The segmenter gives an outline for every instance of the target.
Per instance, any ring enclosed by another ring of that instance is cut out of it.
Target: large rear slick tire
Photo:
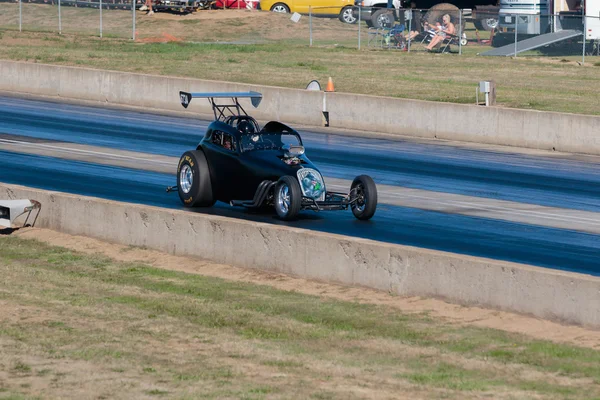
[[[350,206],[355,217],[360,220],[368,220],[372,218],[375,213],[377,205],[377,189],[375,183],[371,177],[367,175],[362,175],[356,177],[353,181],[351,187],[351,193],[355,192],[356,199],[358,200]]]
[[[278,181],[275,187],[274,200],[274,205],[276,213],[282,220],[289,221],[296,218],[301,208],[302,192],[297,179],[291,176],[283,176]]]
[[[186,151],[181,157],[178,165],[177,174],[177,184],[179,196],[185,207],[211,207],[216,201],[213,196],[209,169],[207,160],[202,150]]]

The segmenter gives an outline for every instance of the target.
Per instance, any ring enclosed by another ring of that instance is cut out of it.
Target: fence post
[[[462,9],[459,9],[459,27],[460,31],[458,32],[459,40],[459,55],[462,55],[462,39],[463,35],[462,18]]]
[[[19,31],[22,32],[22,0],[19,0]]]
[[[99,0],[100,16],[100,38],[104,37],[103,36],[103,28],[102,11],[102,0]]]
[[[515,33],[514,37],[515,45],[514,50],[515,48],[515,57],[517,57],[517,37],[518,27],[517,23],[518,19],[517,20],[518,16],[516,14],[514,15],[515,19]]]
[[[309,4],[309,34],[310,42],[310,46],[311,48],[313,44],[312,29],[312,8]]]
[[[361,19],[362,7],[359,3],[358,8],[358,46],[358,50],[361,50]]]
[[[136,0],[131,0],[132,2],[132,13],[133,17],[132,28],[132,40],[136,41],[135,40],[136,18],[136,8],[135,6]]]
[[[582,0],[582,9],[583,27],[584,25],[583,34],[583,38],[582,59],[582,65],[584,64],[585,60],[585,49],[586,45],[587,19],[585,15],[585,9],[586,3],[585,5],[585,0]]]
[[[408,27],[408,34],[407,51],[409,54],[410,50],[412,38],[411,39],[412,26],[412,22],[414,15],[413,10],[409,8],[410,16]]]
[[[62,28],[61,11],[61,0],[58,0],[58,10],[59,28],[59,34],[62,34]]]

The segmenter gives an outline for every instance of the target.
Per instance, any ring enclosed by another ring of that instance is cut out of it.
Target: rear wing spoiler
[[[262,99],[262,94],[257,92],[252,91],[246,92],[209,92],[201,93],[203,92],[192,93],[180,91],[180,100],[183,107],[186,108],[188,107],[190,103],[192,98],[206,98],[210,99],[211,103],[215,102],[211,99],[220,98],[229,98],[233,99],[237,102],[237,98],[250,98],[252,105],[256,108],[260,103]]]
[[[184,108],[188,107],[192,98],[207,98],[211,104],[216,120],[222,121],[230,115],[248,115],[238,101],[239,98],[250,98],[252,104],[256,109],[262,100],[262,94],[254,91],[244,92],[216,92],[192,93],[181,91],[179,93],[181,103]],[[226,104],[221,103],[217,104],[214,99],[221,99],[223,98],[227,98],[231,99],[233,103]]]

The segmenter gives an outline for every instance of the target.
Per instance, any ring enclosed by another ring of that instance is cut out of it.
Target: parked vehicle
[[[154,0],[152,6],[154,11],[167,11],[183,13],[183,14],[196,12],[201,6],[200,1],[196,0]]]
[[[584,16],[587,16],[585,30],[586,40],[595,41],[600,40],[600,1],[587,1],[583,2],[575,0],[567,1],[543,0],[500,0],[500,13],[499,32],[494,37],[493,46],[498,47],[515,42],[515,28],[518,41],[533,37],[569,29],[584,33]],[[549,38],[550,43],[555,44],[559,42]],[[540,40],[540,46],[547,44]]]
[[[302,14],[309,14],[309,6],[311,6],[311,15],[330,17],[338,17],[341,22],[352,24],[356,23],[356,19],[352,11],[354,0],[311,0],[310,2],[301,0],[260,0],[260,8],[263,10],[269,10],[274,12],[287,13],[291,13],[296,12]]]
[[[272,121],[260,128],[256,120],[247,114],[237,98],[250,98],[256,108],[263,97],[258,92],[236,93],[194,93],[180,92],[181,103],[186,109],[193,98],[209,98],[216,119],[210,125],[196,149],[187,151],[181,156],[177,170],[177,187],[168,187],[167,191],[177,191],[184,207],[210,207],[217,201],[248,208],[271,208],[284,220],[294,220],[301,210],[325,211],[350,209],[358,220],[367,220],[373,217],[377,204],[377,189],[373,179],[366,175],[356,176],[348,193],[328,192],[321,172],[306,156],[302,141],[297,131],[277,121]],[[219,99],[231,99],[228,103],[218,104]]]
[[[360,18],[370,27],[380,28],[393,26],[395,21],[404,22],[404,15],[403,10],[412,8],[424,11],[423,21],[427,21],[434,24],[439,15],[431,15],[440,10],[444,10],[453,14],[453,22],[456,22],[459,10],[463,10],[464,22],[473,22],[476,28],[480,30],[491,30],[497,27],[499,7],[497,5],[498,0],[447,0],[442,2],[434,0],[393,0],[390,8],[388,8],[388,2],[383,0],[356,0],[353,10],[353,15],[358,19],[359,9],[361,13]]]

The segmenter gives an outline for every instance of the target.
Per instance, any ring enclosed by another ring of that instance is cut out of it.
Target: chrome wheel
[[[486,25],[488,26],[490,30],[493,29],[497,28],[498,24],[498,19],[496,18],[489,18],[485,20]]]
[[[289,188],[286,184],[282,184],[279,188],[277,198],[277,204],[280,211],[284,214],[288,212],[290,205],[290,199]]]
[[[193,172],[190,166],[186,164],[184,165],[183,165],[180,171],[180,185],[181,189],[185,194],[189,193],[193,184]]]
[[[392,15],[388,13],[389,14],[380,14],[377,18],[377,24],[381,27],[390,27],[394,24],[394,20]]]
[[[350,24],[352,24],[356,22],[357,20],[358,19],[354,17],[353,14],[352,8],[350,8],[348,7],[342,11],[342,18],[343,22]]]
[[[363,188],[362,184],[360,184],[356,186],[356,194],[357,200],[355,203],[355,207],[358,211],[362,213],[364,211],[367,200],[365,194],[364,188]]]
[[[288,9],[283,5],[280,4],[273,6],[272,10],[273,12],[282,13],[288,13]]]

